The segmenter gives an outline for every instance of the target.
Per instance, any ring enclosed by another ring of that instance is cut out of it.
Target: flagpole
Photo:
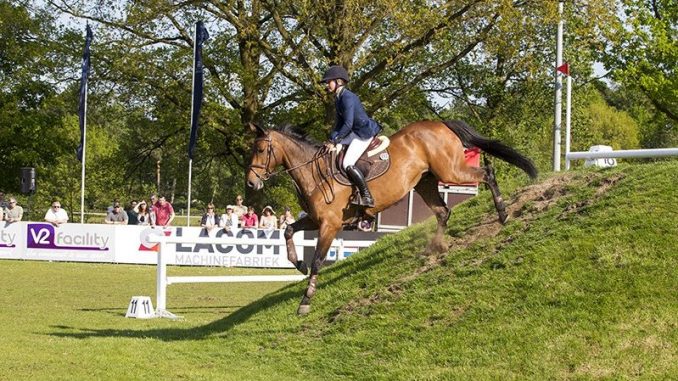
[[[570,153],[570,149],[571,136],[570,138],[571,130],[571,85],[572,81],[571,76],[568,73],[566,81],[567,88],[566,93],[566,125],[565,148],[565,170],[570,170],[570,161],[568,158],[568,154]]]
[[[560,159],[561,151],[560,147],[561,143],[561,137],[562,87],[562,77],[558,70],[556,69],[555,74],[556,77],[555,86],[554,135],[553,140],[553,171],[556,172],[560,171]],[[558,4],[559,16],[559,20],[557,29],[556,64],[556,68],[560,67],[562,63],[563,27],[563,0],[560,0]]]
[[[85,223],[84,216],[84,208],[85,186],[86,160],[86,129],[87,101],[88,85],[86,81],[85,85],[84,100],[83,125],[83,133],[82,161],[81,178],[81,194],[80,217],[80,223],[83,224]]]
[[[90,51],[89,49],[92,38],[92,33],[89,25],[86,26],[85,41],[85,47],[83,52],[82,71],[80,91],[80,99],[78,108],[79,120],[79,126],[81,130],[81,143],[82,147],[78,147],[78,155],[82,165],[81,172],[81,193],[80,216],[80,223],[85,224],[84,213],[85,181],[86,169],[86,116],[87,112],[88,78],[90,63]]]
[[[188,183],[187,220],[187,226],[190,226],[191,206],[192,177],[192,158],[189,157]],[[190,125],[189,132],[189,140],[190,138],[190,132],[192,129],[192,123],[194,108],[194,95],[196,70],[195,69],[195,63],[194,61],[193,66],[192,84],[191,107],[191,111],[189,121]],[[196,51],[197,53],[197,33],[198,25],[196,22],[194,33],[194,52],[193,56],[195,61]]]

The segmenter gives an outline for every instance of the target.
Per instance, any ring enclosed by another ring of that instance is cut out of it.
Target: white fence
[[[650,149],[628,150],[622,150],[603,152],[570,152],[566,153],[566,159],[569,160],[585,159],[608,158],[644,158],[657,157],[678,156],[678,148],[662,148],[660,149]]]
[[[155,316],[174,319],[179,317],[167,310],[167,285],[182,283],[229,283],[252,282],[293,282],[302,280],[306,278],[304,274],[294,275],[256,275],[234,276],[167,276],[167,262],[168,244],[209,245],[224,245],[243,246],[260,245],[281,247],[287,245],[283,237],[273,240],[256,240],[231,237],[210,238],[212,237],[195,238],[164,236],[151,236],[148,241],[159,244],[159,250],[157,255],[156,298],[156,305]],[[331,245],[331,250],[335,250],[336,259],[344,259],[345,248],[360,248],[367,247],[374,243],[373,241],[349,241],[342,239],[334,239]],[[294,239],[295,247],[316,247],[317,239],[308,240],[302,239]],[[297,250],[299,258],[303,258],[303,250]]]
[[[566,151],[565,156],[566,162],[565,167],[566,171],[570,169],[570,161],[575,160],[609,159],[620,158],[644,158],[661,157],[678,156],[678,148],[641,149],[633,150],[625,150],[599,151],[595,152],[589,151],[584,151],[570,152],[570,147],[571,135],[569,123],[569,111],[568,114],[568,122],[566,130]],[[568,108],[569,106],[569,99],[568,101]]]

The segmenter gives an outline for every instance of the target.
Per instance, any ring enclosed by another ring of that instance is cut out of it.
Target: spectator
[[[113,210],[115,206],[115,204],[119,204],[119,202],[117,198],[115,199],[113,199],[112,203],[107,208],[107,213],[111,213]]]
[[[154,213],[149,211],[147,203],[143,200],[137,205],[136,209],[138,224],[144,226],[155,225]]]
[[[260,220],[259,227],[268,230],[277,229],[278,224],[277,223],[277,219],[273,210],[271,206],[266,206],[262,212],[262,216]]]
[[[201,219],[201,226],[208,232],[209,232],[216,227],[220,226],[220,220],[219,216],[215,214],[215,209],[213,203],[209,203],[206,210]]]
[[[4,211],[4,220],[10,223],[17,222],[22,220],[23,212],[23,208],[17,204],[17,200],[13,197],[9,197],[8,207]]]
[[[242,227],[245,228],[256,228],[258,225],[258,217],[255,213],[254,210],[255,209],[251,206],[247,208],[247,213],[243,214],[241,221],[242,221]]]
[[[224,228],[224,231],[232,231],[238,227],[239,219],[237,215],[233,212],[234,206],[229,204],[226,208],[226,213],[221,215],[220,222],[220,227]]]
[[[151,194],[150,197],[150,204],[148,205],[148,209],[149,213],[156,217],[157,215],[157,208],[159,207],[159,203],[158,198],[156,194]],[[155,226],[155,223],[153,223],[152,226]],[[155,221],[155,217],[153,219],[153,221]]]
[[[280,229],[286,229],[288,225],[289,225],[295,222],[295,220],[293,216],[289,207],[286,207],[283,215],[281,215],[279,222]]]
[[[68,220],[68,215],[66,211],[62,209],[59,201],[56,199],[52,201],[51,208],[47,210],[44,218],[46,222],[50,223],[56,227],[67,222]]]
[[[132,200],[134,201],[131,201],[126,212],[128,216],[128,225],[138,225],[139,223],[138,218],[138,214],[137,210],[138,205],[137,201]]]
[[[157,207],[159,204],[158,198],[156,194],[151,194],[150,197],[150,207],[148,208],[152,209],[153,207]]]
[[[3,208],[1,206],[0,208],[0,221],[4,221],[6,219],[5,217],[5,213]]]
[[[128,225],[128,216],[126,212],[121,208],[120,204],[116,202],[113,205],[113,209],[107,215],[105,222],[107,224],[111,224]]]
[[[247,213],[248,209],[244,204],[243,206],[243,198],[241,195],[237,195],[236,199],[236,203],[233,210],[236,215],[241,222],[242,220],[242,216]]]
[[[172,222],[175,217],[175,213],[173,208],[171,204],[166,200],[164,196],[160,195],[157,202],[154,207],[155,218],[155,222],[157,226],[165,227],[170,226]]]

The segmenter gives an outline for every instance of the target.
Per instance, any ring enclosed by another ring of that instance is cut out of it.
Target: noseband
[[[269,168],[272,156],[275,159],[275,154],[273,149],[272,140],[270,136],[266,135],[265,137],[256,138],[255,143],[262,140],[267,141],[268,145],[266,150],[267,156],[265,165],[251,164],[249,165],[248,170],[253,172],[261,181],[265,181],[269,179],[273,174]],[[263,169],[264,171],[263,176],[258,173],[254,168]]]

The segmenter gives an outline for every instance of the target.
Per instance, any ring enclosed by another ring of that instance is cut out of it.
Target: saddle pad
[[[387,149],[379,154],[369,157],[364,153],[357,162],[356,165],[363,174],[367,182],[368,182],[384,174],[390,168],[390,155]],[[336,155],[339,156],[336,160],[332,160],[332,175],[336,181],[343,185],[352,186],[352,184],[341,167],[336,164],[342,160],[344,155]]]

